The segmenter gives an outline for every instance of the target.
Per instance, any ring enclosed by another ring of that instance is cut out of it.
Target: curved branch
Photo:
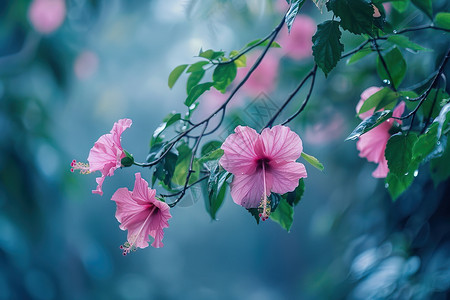
[[[307,79],[315,74],[318,65],[314,65],[313,69],[308,73],[296,88],[289,96],[285,101],[283,104],[262,129],[272,126],[275,120],[290,102],[307,81]]]
[[[313,88],[315,84],[315,80],[317,72],[317,65],[315,65],[313,69],[312,79],[309,91],[304,101],[301,106],[294,114],[281,124],[281,125],[285,125],[291,121],[301,113],[305,108],[311,96]]]

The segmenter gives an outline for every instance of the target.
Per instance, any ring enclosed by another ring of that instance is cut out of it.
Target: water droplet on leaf
[[[390,85],[390,81],[388,79],[384,79],[383,82],[384,83]]]
[[[417,171],[419,170],[415,170],[413,175],[415,176],[413,177],[417,177],[419,172]]]

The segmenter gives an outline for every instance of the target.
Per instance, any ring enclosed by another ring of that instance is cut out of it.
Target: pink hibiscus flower
[[[385,178],[389,171],[387,161],[385,157],[385,151],[388,140],[391,137],[390,130],[394,124],[394,121],[401,125],[402,121],[391,118],[366,133],[361,135],[357,143],[357,149],[360,151],[359,156],[364,157],[370,162],[378,163],[378,166],[372,174],[373,178]],[[382,89],[378,87],[370,87],[361,94],[361,98],[355,110],[359,112],[364,102],[373,94]],[[400,117],[403,113],[405,109],[405,104],[403,101],[393,110],[393,117]],[[359,115],[362,120],[370,116],[374,113],[374,109]]]
[[[242,91],[252,97],[255,97],[262,93],[268,93],[272,92],[275,88],[275,83],[278,76],[279,62],[279,57],[272,52],[268,52],[263,59],[260,64],[252,74],[247,81],[242,87]],[[237,74],[235,82],[239,82],[245,77],[248,72],[250,68],[255,62],[260,54],[256,52],[247,57],[247,66],[237,70]]]
[[[83,174],[98,171],[100,171],[103,176],[96,178],[97,186],[96,190],[91,191],[97,194],[103,195],[102,186],[106,176],[112,176],[117,168],[121,167],[121,160],[126,156],[121,145],[121,135],[123,131],[131,126],[132,122],[130,119],[122,119],[115,123],[109,134],[102,135],[95,143],[93,148],[90,151],[88,158],[89,165],[84,163],[79,163],[74,160],[71,164],[71,171],[78,170]]]
[[[138,248],[148,248],[149,236],[153,236],[154,240],[151,246],[158,248],[163,247],[162,240],[164,236],[163,229],[169,227],[168,220],[172,217],[170,213],[170,207],[165,203],[155,198],[156,190],[148,188],[148,182],[141,178],[141,173],[135,173],[135,182],[133,191],[130,191],[126,188],[120,188],[113,195],[111,200],[115,201],[117,206],[116,215],[116,219],[122,224],[118,227],[123,230],[128,230],[127,241],[121,248],[124,255]]]
[[[225,151],[219,162],[225,170],[235,175],[231,184],[231,195],[235,203],[246,208],[261,208],[260,218],[265,221],[270,215],[270,204],[268,198],[272,192],[282,194],[292,191],[298,186],[299,179],[307,177],[305,166],[297,161],[302,152],[302,141],[298,135],[285,126],[278,125],[270,129],[266,128],[259,135],[254,129],[244,126],[235,127],[235,133],[228,136],[221,148]]]
[[[295,20],[289,34],[287,29],[288,28],[284,27],[280,34],[279,44],[281,45],[281,49],[287,56],[292,58],[298,60],[310,57],[312,54],[312,38],[316,31],[316,25],[315,21],[311,18],[307,16],[303,15],[298,15]]]
[[[66,6],[64,0],[34,0],[31,4],[28,11],[28,16],[32,25],[35,29],[37,31],[44,34],[48,34],[56,30],[63,23],[66,13]]]

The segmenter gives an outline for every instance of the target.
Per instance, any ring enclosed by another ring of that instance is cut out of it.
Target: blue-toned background
[[[374,67],[374,57],[349,66],[343,62],[325,79],[321,73],[308,108],[292,125],[303,140],[305,152],[318,157],[326,167],[323,174],[307,164],[308,175],[304,197],[295,210],[294,224],[289,234],[271,220],[257,225],[248,212],[228,198],[218,214],[218,221],[211,221],[202,201],[189,194],[184,203],[173,210],[169,228],[165,230],[164,247],[160,249],[150,247],[123,257],[119,247],[127,238],[114,217],[115,203],[109,200],[118,187],[133,187],[135,172],[140,171],[148,181],[152,173],[146,169],[129,168],[116,171],[114,176],[105,180],[103,197],[90,193],[95,187],[95,174],[81,175],[69,172],[71,160],[86,161],[90,149],[99,136],[109,131],[116,120],[127,117],[133,120],[133,126],[123,134],[122,145],[140,161],[145,161],[150,137],[165,115],[174,110],[183,111],[185,77],[170,91],[166,78],[176,65],[193,62],[200,49],[239,49],[248,42],[267,35],[283,16],[283,3],[272,1],[177,0],[173,1],[68,0],[63,6],[62,23],[46,34],[53,21],[33,19],[30,12],[32,3],[49,1],[2,0],[0,4],[0,299],[349,299],[389,298],[444,299],[450,287],[450,209],[448,181],[434,187],[426,166],[421,167],[413,186],[394,204],[384,188],[384,181],[372,178],[371,173],[376,166],[358,157],[355,142],[343,142],[357,122],[354,108],[364,88],[381,84]],[[251,107],[268,99],[276,105],[286,97],[312,65],[312,57],[298,61],[282,56],[275,92],[253,97],[238,94],[239,102],[230,113],[222,132],[237,118],[250,119],[243,107]],[[435,69],[435,53],[407,55],[410,69],[406,81],[412,84],[419,78],[424,78]],[[449,35],[438,33],[416,37],[425,46],[442,52]],[[308,2],[301,10],[319,23],[328,17]],[[422,16],[414,15],[402,25],[420,24]],[[343,38],[351,47],[361,42],[348,34]],[[284,117],[293,112],[305,93],[303,91]],[[443,11],[448,2],[441,0],[432,3]],[[56,19],[62,10],[53,11]],[[394,10],[390,18],[399,18]]]

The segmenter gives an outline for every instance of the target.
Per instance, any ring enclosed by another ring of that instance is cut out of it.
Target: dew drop
[[[441,144],[440,140],[439,142],[438,140],[436,144],[439,146]]]
[[[390,85],[390,81],[388,79],[384,79],[383,82],[384,83]]]
[[[413,175],[415,176],[413,177],[417,177],[419,172],[417,171],[419,170],[415,170]]]
[[[410,172],[407,172],[403,175],[407,176],[409,173]]]
[[[405,98],[406,100],[410,100],[410,97],[406,96]]]
[[[389,186],[389,184],[387,183],[385,183],[385,188],[388,188]]]
[[[393,30],[393,34],[397,34],[398,33],[397,30]]]

